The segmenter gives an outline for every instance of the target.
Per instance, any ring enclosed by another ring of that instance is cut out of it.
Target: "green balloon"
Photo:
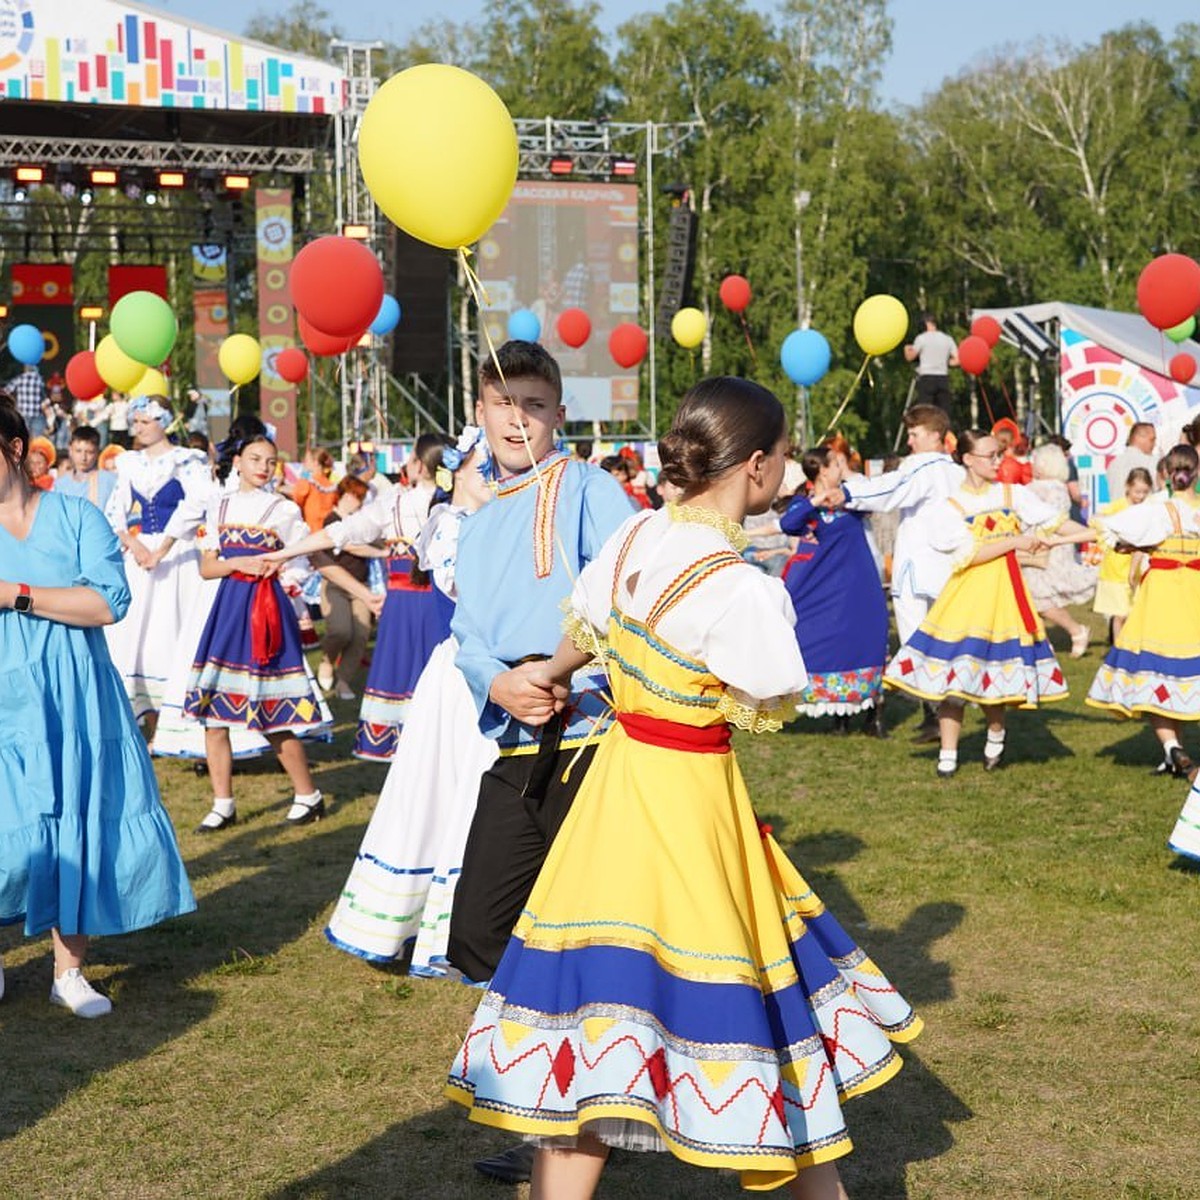
[[[1196,316],[1190,316],[1184,321],[1164,331],[1167,337],[1174,343],[1180,343],[1193,336],[1197,327]]]
[[[168,303],[156,294],[146,291],[138,291],[124,295],[113,308],[110,323],[110,331],[119,348],[131,359],[148,366],[157,367],[167,359],[175,343],[178,331],[176,316]]]

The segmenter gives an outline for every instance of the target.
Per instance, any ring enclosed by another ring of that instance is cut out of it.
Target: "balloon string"
[[[461,245],[456,251],[459,264],[481,316],[480,323],[491,360],[509,403],[515,408],[517,404],[511,395],[483,310],[491,304],[485,287],[467,260],[471,250]],[[543,484],[543,473],[533,452],[524,420],[517,420],[524,447],[540,491]],[[573,588],[576,582],[576,576],[556,522],[554,530],[555,543]],[[608,677],[606,653],[598,635],[589,621],[584,621],[593,643],[593,650],[603,669]]]
[[[981,396],[983,400],[990,424],[989,428],[995,425],[996,420],[981,376],[977,380]]]
[[[1000,385],[1010,412],[1015,422],[1017,415],[1016,410],[1012,400],[1009,395],[1003,376],[1001,374]]]
[[[750,351],[755,367],[759,367],[756,349],[751,338],[750,332],[743,311],[739,311],[738,315],[744,335],[746,343]]]
[[[820,440],[823,442],[834,430],[867,371],[871,356],[869,354],[864,356],[863,362],[845,397],[841,403],[829,425]]]

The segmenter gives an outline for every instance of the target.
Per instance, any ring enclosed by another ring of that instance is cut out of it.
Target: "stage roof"
[[[208,113],[309,117],[335,114],[346,105],[346,82],[343,72],[334,65],[215,30],[127,0],[8,0],[0,5],[0,100],[19,103],[111,106],[127,111],[157,110],[190,120],[185,114]],[[0,108],[5,132],[12,132],[13,109],[5,102]],[[86,136],[99,136],[93,128]]]

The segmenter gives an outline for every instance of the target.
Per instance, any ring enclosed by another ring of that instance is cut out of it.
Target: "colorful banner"
[[[223,246],[194,244],[192,248],[193,280],[193,317],[195,352],[195,385],[205,398],[210,424],[210,433],[215,441],[227,432],[230,415],[230,391],[218,362],[219,346],[229,332],[227,253]]]
[[[114,265],[108,267],[108,300],[110,310],[123,296],[136,291],[148,291],[169,301],[167,269],[162,265]]]
[[[263,354],[259,383],[261,417],[276,427],[278,448],[293,457],[297,455],[296,388],[278,375],[274,366],[278,353],[295,344],[293,308],[286,281],[293,256],[292,192],[289,188],[256,189],[257,274],[259,319],[259,338]]]
[[[67,264],[13,264],[11,276],[12,304],[21,311],[12,313],[12,324],[32,324],[39,328],[45,340],[45,354],[38,367],[44,379],[64,373],[67,362],[75,350],[75,328],[73,302],[73,268]]]
[[[345,105],[345,76],[336,66],[219,33],[163,13],[108,0],[0,0],[0,99],[290,113],[328,114],[340,111]]]
[[[491,302],[482,315],[488,332],[496,344],[506,340],[508,317],[518,309],[531,309],[541,321],[541,343],[555,355],[562,369],[568,421],[636,419],[638,411],[638,372],[618,369],[607,349],[609,334],[618,324],[639,320],[638,251],[638,192],[637,185],[546,181],[518,181],[506,211],[479,243],[477,268]],[[554,325],[562,310],[580,307],[590,318],[592,330],[589,340],[579,349],[568,347],[558,336]]]

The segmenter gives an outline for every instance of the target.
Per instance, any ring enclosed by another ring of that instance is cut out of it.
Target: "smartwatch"
[[[30,587],[26,584],[18,584],[18,593],[14,600],[13,606],[14,611],[25,614],[31,613],[33,609],[33,601]]]

